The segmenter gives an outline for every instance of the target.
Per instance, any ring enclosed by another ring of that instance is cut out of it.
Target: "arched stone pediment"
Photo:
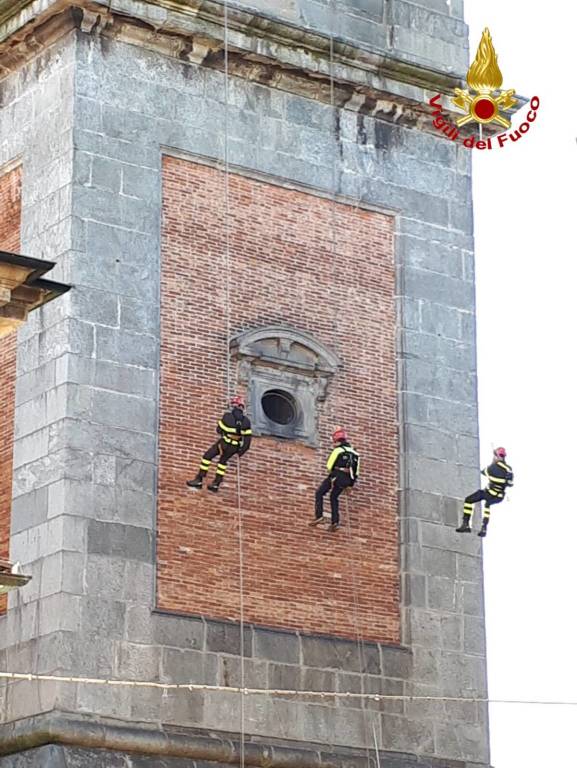
[[[231,351],[238,357],[251,360],[281,368],[321,375],[334,375],[340,366],[340,361],[337,355],[316,339],[310,335],[300,331],[282,326],[275,325],[251,330],[240,334],[231,341]]]
[[[299,440],[314,446],[318,445],[318,419],[320,404],[325,400],[330,382],[341,366],[338,356],[317,339],[307,333],[281,325],[272,325],[246,331],[232,339],[230,345],[231,351],[237,362],[239,379],[247,388],[254,433],[258,435],[271,435],[282,438]],[[291,401],[292,417],[288,421],[280,422],[265,412],[264,402],[271,394]]]

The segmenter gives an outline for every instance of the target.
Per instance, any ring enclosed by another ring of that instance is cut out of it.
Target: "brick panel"
[[[233,174],[230,178],[231,334],[270,324],[285,324],[310,333],[338,354],[344,367],[331,385],[319,417],[322,450],[271,438],[257,438],[242,463],[241,494],[244,540],[244,598],[245,622],[356,639],[358,614],[363,639],[393,643],[399,642],[399,579],[397,503],[398,467],[395,343],[393,217]],[[224,175],[220,170],[180,159],[163,159],[161,407],[158,530],[158,606],[163,609],[239,621],[239,551],[235,459],[218,496],[186,490],[185,481],[196,473],[201,452],[215,439],[215,422],[222,412],[226,394],[226,334],[224,248]],[[315,486],[322,480],[333,427],[344,423],[363,457],[362,481],[350,496],[350,530],[346,500],[342,500],[343,528],[335,534],[306,526],[313,516]],[[336,252],[333,256],[333,221],[336,234]]]
[[[14,425],[16,363],[16,334],[12,334],[0,340],[0,557],[9,557],[10,524],[12,493],[13,441]],[[0,250],[11,252],[19,252],[20,244],[21,200],[21,171],[19,167],[0,176]],[[0,597],[0,614],[6,610],[6,597]]]

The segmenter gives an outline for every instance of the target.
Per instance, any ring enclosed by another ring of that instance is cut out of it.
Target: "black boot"
[[[219,476],[217,476],[212,483],[208,486],[208,490],[215,493],[218,492],[220,486],[222,482],[222,478]]]
[[[328,532],[332,532],[336,531],[341,527],[339,522],[331,522],[331,523],[328,528]]]
[[[187,481],[187,486],[194,489],[202,489],[204,476],[202,474],[198,473],[194,479]]]
[[[456,532],[463,533],[470,533],[472,529],[471,530],[470,521],[470,516],[464,514],[462,524],[456,530]]]
[[[486,537],[487,533],[488,521],[489,520],[485,518],[482,523],[482,525],[481,529],[478,534],[479,537]]]

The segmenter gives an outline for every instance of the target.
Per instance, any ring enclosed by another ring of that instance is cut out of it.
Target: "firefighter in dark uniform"
[[[187,485],[194,489],[202,489],[204,480],[214,458],[219,457],[214,481],[208,486],[208,490],[214,492],[218,491],[226,472],[229,460],[235,455],[242,456],[249,450],[252,436],[251,423],[245,413],[245,404],[242,397],[236,396],[230,401],[231,410],[223,415],[217,426],[217,433],[219,437],[215,444],[208,449],[203,456],[198,474],[193,480],[187,481]]]
[[[315,526],[324,520],[323,513],[323,497],[330,492],[331,512],[331,524],[329,530],[334,531],[340,526],[339,509],[339,497],[344,490],[354,485],[359,475],[360,465],[360,455],[352,448],[345,429],[337,429],[332,436],[334,447],[327,461],[327,470],[329,474],[317,489],[315,500],[315,518],[309,525]]]
[[[494,450],[493,462],[490,466],[482,470],[482,474],[488,478],[488,484],[485,489],[481,489],[470,495],[464,500],[463,519],[461,526],[455,530],[460,533],[471,533],[471,520],[475,503],[484,501],[482,527],[478,534],[481,538],[486,536],[490,517],[491,506],[500,503],[505,497],[506,489],[513,486],[513,473],[511,467],[505,462],[506,456],[506,450],[501,447]]]

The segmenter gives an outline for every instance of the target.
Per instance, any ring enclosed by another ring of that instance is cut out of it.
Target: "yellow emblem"
[[[467,74],[467,83],[472,92],[477,92],[476,97],[467,90],[455,88],[456,97],[452,100],[455,105],[467,113],[464,117],[457,120],[457,125],[460,127],[472,121],[482,124],[495,122],[506,128],[510,127],[511,123],[506,117],[500,114],[500,109],[507,109],[517,104],[517,100],[514,96],[514,89],[502,91],[497,97],[493,97],[492,93],[499,90],[503,81],[503,77],[497,62],[497,56],[493,46],[489,29],[485,27],[475,58]]]

